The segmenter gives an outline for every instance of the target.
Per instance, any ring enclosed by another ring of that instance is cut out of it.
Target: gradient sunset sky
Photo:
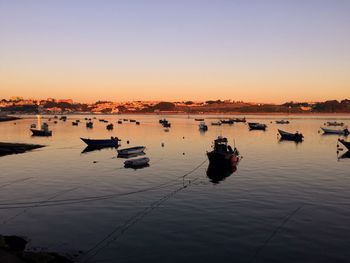
[[[309,101],[350,98],[350,1],[346,0],[210,0],[155,0],[62,0],[52,1],[20,0],[0,0],[0,99],[15,96],[38,98],[71,98],[77,101],[111,100],[115,101],[136,100],[188,100],[229,99],[260,102]]]

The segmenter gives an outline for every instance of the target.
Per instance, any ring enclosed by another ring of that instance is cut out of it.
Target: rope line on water
[[[36,201],[24,202],[20,202],[0,203],[0,210],[11,209],[17,209],[31,207],[42,207],[62,205],[72,204],[95,201],[104,200],[124,196],[151,191],[170,186],[173,186],[170,184],[180,179],[184,179],[184,178],[198,169],[205,163],[208,161],[206,160],[194,168],[190,171],[183,175],[167,181],[156,186],[138,190],[128,192],[124,193],[117,193],[106,195],[94,196],[77,198],[73,198],[54,200],[46,200]]]
[[[273,238],[294,215],[303,207],[301,206],[299,206],[284,218],[282,221],[274,230],[270,235],[263,243],[260,247],[258,247],[253,256],[249,262],[254,262],[254,261],[257,257],[268,244]]]

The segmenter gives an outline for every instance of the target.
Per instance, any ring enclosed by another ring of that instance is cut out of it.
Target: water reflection
[[[209,165],[207,169],[207,176],[210,180],[212,183],[217,184],[224,180],[228,177],[232,175],[233,173],[237,171],[237,166],[221,166],[210,164]]]
[[[117,147],[101,146],[88,146],[80,153],[83,154],[89,153],[91,152],[105,150],[103,149],[116,150],[117,148]]]

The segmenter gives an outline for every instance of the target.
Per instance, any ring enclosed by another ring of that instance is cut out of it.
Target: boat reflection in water
[[[218,138],[214,140],[213,150],[207,153],[209,161],[209,166],[207,171],[207,175],[213,183],[217,183],[223,180],[237,170],[237,165],[241,158],[241,157],[236,147],[232,148],[228,143],[227,138],[219,136]]]
[[[207,176],[213,184],[217,184],[224,180],[235,172],[236,172],[237,168],[237,165],[225,166],[221,166],[210,163],[207,169]]]
[[[81,153],[81,154],[85,154],[90,152],[97,151],[106,150],[104,149],[114,150],[114,151],[120,146],[113,146],[115,147],[107,146],[87,146]]]

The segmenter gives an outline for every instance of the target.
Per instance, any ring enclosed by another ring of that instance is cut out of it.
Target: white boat
[[[150,160],[148,157],[143,157],[141,158],[134,159],[128,160],[127,159],[124,163],[125,167],[130,167],[134,168],[139,167],[143,167],[148,165]]]
[[[143,153],[146,147],[142,146],[135,146],[137,147],[126,148],[118,150],[117,149],[118,155],[133,155]]]
[[[321,129],[324,133],[325,134],[330,134],[345,135],[345,136],[349,135],[349,130],[347,128],[343,129],[330,129],[321,127]]]

